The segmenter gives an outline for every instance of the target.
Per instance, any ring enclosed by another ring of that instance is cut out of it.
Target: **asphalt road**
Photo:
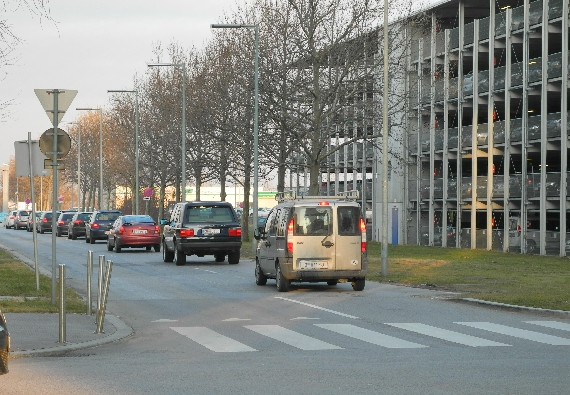
[[[185,267],[163,262],[161,253],[127,249],[119,254],[107,251],[105,243],[86,244],[83,239],[72,241],[64,237],[57,240],[58,263],[66,263],[68,282],[80,292],[85,292],[87,250],[94,250],[95,261],[100,254],[114,262],[109,293],[108,311],[122,319],[135,330],[133,336],[118,342],[57,357],[11,359],[9,373],[0,380],[2,394],[110,394],[432,394],[568,394],[570,386],[570,319],[563,315],[497,309],[453,301],[454,294],[369,282],[363,292],[354,292],[348,283],[332,287],[322,284],[295,285],[290,293],[277,293],[273,279],[264,287],[255,285],[253,260],[243,260],[237,265],[216,262],[209,257],[190,257]],[[33,260],[32,233],[1,229],[0,241]],[[38,234],[40,265],[51,270],[51,236]]]

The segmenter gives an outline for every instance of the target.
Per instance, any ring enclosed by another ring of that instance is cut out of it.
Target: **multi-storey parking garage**
[[[570,255],[570,174],[568,165],[570,144],[569,87],[569,6],[567,0],[489,0],[456,0],[439,3],[425,13],[432,19],[428,26],[410,27],[408,32],[411,38],[409,69],[409,113],[407,131],[406,170],[407,220],[407,243],[464,248],[477,248],[540,254]]]

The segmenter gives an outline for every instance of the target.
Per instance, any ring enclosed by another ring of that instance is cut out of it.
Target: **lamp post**
[[[134,209],[134,214],[137,215],[139,214],[139,195],[140,191],[139,182],[139,125],[139,113],[138,94],[138,90],[107,90],[108,93],[135,93],[135,178]]]
[[[80,159],[81,153],[81,136],[80,123],[78,122],[67,122],[67,124],[77,125],[78,129],[78,133],[77,146],[78,151],[77,158],[77,188],[78,210],[82,212],[81,201],[81,189],[80,185],[81,181],[81,163]]]
[[[186,73],[186,65],[183,63],[152,63],[146,65],[149,67],[157,67],[170,66],[174,67],[181,68],[183,72],[182,85],[182,108],[181,143],[181,187],[180,189],[181,201],[186,201],[186,117],[185,113],[186,107],[186,91],[185,87]]]
[[[99,111],[100,117],[100,136],[99,159],[100,174],[99,187],[99,210],[103,209],[102,203],[103,201],[103,159],[102,155],[103,147],[102,121],[102,108],[76,108],[76,110],[81,111]]]
[[[0,171],[2,171],[3,183],[2,182],[3,192],[2,190],[3,202],[2,211],[7,212],[8,212],[8,203],[9,181],[9,165],[7,164],[2,164],[4,165],[0,166]]]
[[[258,95],[259,55],[259,24],[211,24],[211,28],[247,28],[254,29],[255,36],[254,39],[254,48],[255,52],[254,61],[254,180],[253,203],[253,228],[257,228],[258,216],[258,177],[259,173],[258,162]],[[256,244],[252,242],[252,251],[256,253]]]

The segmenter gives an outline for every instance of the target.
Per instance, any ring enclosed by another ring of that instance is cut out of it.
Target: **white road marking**
[[[481,338],[456,332],[419,323],[389,323],[385,324],[428,336],[464,345],[474,347],[503,346],[511,346],[507,344],[496,342]]]
[[[223,322],[227,322],[244,321],[249,321],[252,319],[238,318],[230,318],[222,320]]]
[[[252,325],[244,327],[265,336],[303,350],[323,350],[342,349],[342,348],[319,340],[296,332],[276,325]]]
[[[458,324],[467,326],[488,331],[518,338],[553,345],[570,345],[570,339],[568,339],[532,331],[486,322],[455,322]]]
[[[366,342],[388,348],[424,348],[429,347],[416,343],[410,342],[380,333],[348,324],[314,324],[315,326]]]
[[[346,314],[332,310],[318,306],[299,301],[287,298],[281,297],[276,297],[274,298],[299,304],[316,309],[324,311],[341,316],[348,318],[355,319],[359,319],[358,317]]]
[[[294,318],[290,319],[292,320],[320,320],[320,318],[304,317],[296,317]]]
[[[178,320],[166,319],[160,319],[156,320],[150,322],[156,323],[167,322],[178,322]]]
[[[549,328],[562,330],[566,331],[570,331],[570,324],[563,323],[555,321],[526,321],[524,322],[528,323],[545,327]]]
[[[239,352],[258,351],[244,344],[227,337],[205,327],[171,327],[171,329],[188,338],[215,352]]]

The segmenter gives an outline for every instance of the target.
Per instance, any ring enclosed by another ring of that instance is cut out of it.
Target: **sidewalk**
[[[96,315],[88,316],[84,314],[66,314],[66,343],[59,343],[59,314],[55,313],[4,313],[11,339],[10,358],[37,356],[60,355],[67,352],[80,350],[113,342],[131,335],[133,330],[116,316],[108,314],[104,317],[103,333],[95,334],[96,326],[95,321]]]

